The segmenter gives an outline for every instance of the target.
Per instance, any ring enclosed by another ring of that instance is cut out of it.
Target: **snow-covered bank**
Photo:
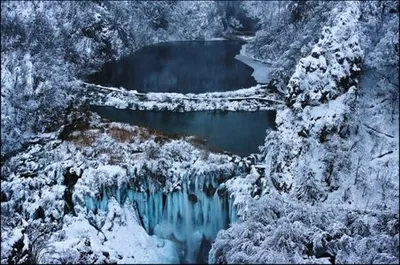
[[[258,83],[260,83],[264,84],[269,82],[270,81],[270,77],[271,65],[268,65],[248,56],[249,55],[245,53],[245,46],[242,46],[242,47],[239,54],[235,56],[236,59],[248,65],[254,69],[254,71],[252,75]]]
[[[265,85],[258,85],[254,87],[225,92],[212,92],[199,94],[163,93],[139,93],[134,90],[129,91],[122,88],[110,88],[102,86],[90,84],[83,82],[81,83],[86,87],[87,91],[85,92],[88,103],[92,105],[107,106],[113,106],[120,109],[147,110],[188,111],[218,110],[237,111],[245,111],[268,110],[274,109],[279,105],[284,103],[276,94],[267,92]]]

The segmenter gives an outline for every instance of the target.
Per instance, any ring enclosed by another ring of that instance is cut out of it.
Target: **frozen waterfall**
[[[108,198],[114,196],[118,202],[122,205],[127,198],[136,203],[137,208],[143,226],[149,234],[154,234],[162,238],[172,240],[181,244],[184,250],[182,261],[186,263],[202,263],[207,262],[207,257],[209,249],[219,230],[228,228],[230,223],[237,221],[236,209],[233,206],[233,199],[229,196],[224,183],[219,184],[215,177],[196,177],[191,180],[186,179],[183,183],[172,191],[167,193],[160,190],[140,192],[127,188],[104,188],[98,198],[86,197],[85,202],[88,210],[107,210]]]

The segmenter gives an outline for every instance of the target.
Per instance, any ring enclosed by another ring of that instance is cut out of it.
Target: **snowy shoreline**
[[[220,92],[212,92],[199,94],[163,93],[139,93],[135,90],[127,90],[119,88],[106,87],[82,82],[83,85],[87,87],[86,97],[90,105],[107,106],[111,106],[121,109],[168,111],[176,111],[180,112],[189,111],[221,110],[228,111],[246,111],[269,110],[273,110],[279,105],[284,104],[277,95],[266,92],[266,85],[258,85],[253,87],[234,91]]]
[[[226,111],[246,111],[269,110],[276,109],[279,104],[285,104],[278,95],[267,91],[267,84],[270,79],[269,73],[271,69],[269,65],[253,58],[246,53],[244,44],[241,48],[240,52],[234,58],[244,63],[253,69],[252,75],[259,84],[253,87],[223,92],[207,92],[198,94],[190,93],[152,92],[140,93],[136,90],[128,90],[122,87],[108,87],[81,81],[82,85],[87,89],[87,97],[90,105],[103,106],[112,106],[119,109],[146,110],[187,112],[188,111],[225,110]],[[223,38],[215,38],[210,41],[223,41]]]

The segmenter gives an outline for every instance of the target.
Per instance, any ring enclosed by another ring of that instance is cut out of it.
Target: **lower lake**
[[[197,136],[203,138],[206,142],[206,146],[217,151],[225,151],[242,156],[246,156],[252,153],[258,153],[258,146],[263,146],[267,128],[275,129],[275,111],[237,112],[216,112],[212,111],[190,112],[184,112],[144,111],[124,109],[117,109],[113,107],[101,106],[91,106],[92,111],[97,112],[101,117],[111,121],[127,123],[156,130],[168,134],[188,136]]]

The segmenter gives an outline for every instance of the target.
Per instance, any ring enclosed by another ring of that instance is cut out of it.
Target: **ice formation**
[[[198,177],[191,179],[187,177],[182,182],[181,186],[176,187],[172,192],[166,193],[160,190],[151,191],[148,189],[144,192],[125,187],[103,188],[101,194],[95,198],[88,196],[85,197],[85,203],[88,211],[95,211],[100,210],[107,211],[110,197],[114,197],[118,203],[122,206],[128,198],[133,201],[140,218],[140,222],[149,234],[153,234],[162,238],[169,239],[181,244],[183,248],[182,262],[189,263],[206,262],[211,244],[220,230],[228,228],[230,223],[237,221],[236,211],[233,205],[233,200],[229,195],[224,183],[219,183],[217,179],[213,176],[204,178]]]

